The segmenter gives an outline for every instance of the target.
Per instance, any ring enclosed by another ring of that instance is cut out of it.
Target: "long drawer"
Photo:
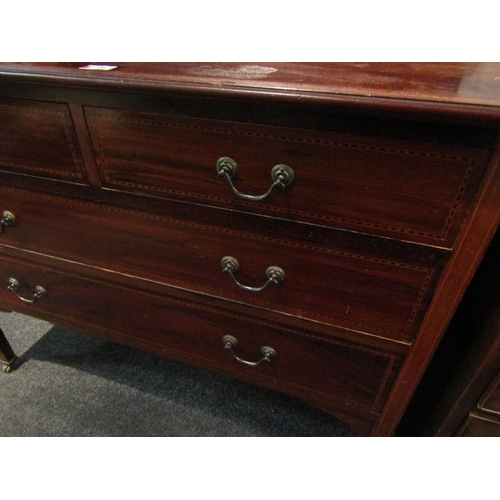
[[[307,332],[224,310],[203,303],[129,287],[81,275],[84,266],[74,266],[74,271],[61,271],[49,265],[35,264],[3,254],[0,263],[0,300],[3,305],[17,311],[70,326],[127,344],[224,373],[304,398],[320,398],[344,411],[348,408],[370,413],[377,413],[382,406],[401,361],[401,355],[331,338],[321,338]],[[253,366],[239,362],[236,357],[254,364],[264,358],[261,349],[265,346],[273,348],[277,356]],[[224,339],[227,334],[238,341],[229,350]],[[7,288],[13,278],[18,284],[13,292]],[[40,286],[45,292],[40,294]]]
[[[184,118],[158,114],[86,107],[86,115],[103,184],[110,187],[158,196],[164,196],[334,227],[338,227],[427,244],[451,248],[461,226],[485,167],[490,152],[477,149],[334,133],[202,119]],[[284,189],[277,188],[263,201],[241,199],[230,190],[226,176],[218,177],[217,165],[220,158],[230,158],[237,164],[237,174],[232,181],[236,190],[245,195],[259,196],[265,194],[273,183],[271,176],[273,167],[284,164],[293,169],[294,181]]]
[[[261,230],[257,231],[219,226],[215,223],[157,214],[53,195],[2,187],[0,193],[3,207],[16,215],[16,225],[6,228],[0,238],[0,243],[128,274],[274,311],[387,338],[410,341],[414,338],[430,301],[440,272],[437,266],[400,260],[354,251],[347,251],[328,245],[313,244],[270,235]],[[280,284],[267,269],[275,267],[281,268],[284,278]],[[226,256],[238,261],[239,268],[228,269]],[[267,284],[264,289],[257,292],[243,287],[260,288]]]

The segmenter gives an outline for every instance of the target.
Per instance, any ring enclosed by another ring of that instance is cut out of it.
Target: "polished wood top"
[[[380,98],[489,107],[500,107],[500,63],[296,63],[292,62],[236,63],[183,62],[179,63],[94,63],[118,66],[108,71],[78,69],[90,63],[40,63],[0,63],[0,79],[10,78],[50,83],[64,80],[65,84],[113,87],[117,85],[160,91],[164,90],[231,91],[236,94],[243,92],[288,95],[295,99],[311,97],[326,99],[345,97]]]

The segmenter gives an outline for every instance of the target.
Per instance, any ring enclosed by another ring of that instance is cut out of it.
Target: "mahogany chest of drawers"
[[[500,67],[494,64],[395,64],[369,65],[276,63],[263,65],[172,63],[150,64],[116,63],[108,71],[84,69],[85,63],[1,63],[0,72],[0,306],[163,355],[295,396],[338,417],[362,436],[392,434],[497,227],[500,215],[499,196]],[[10,371],[16,360],[4,334],[0,336],[0,356]]]

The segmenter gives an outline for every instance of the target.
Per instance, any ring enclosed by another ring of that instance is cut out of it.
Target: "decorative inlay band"
[[[313,333],[287,327],[280,324],[271,323],[252,317],[247,317],[246,321],[266,328],[331,344],[366,353],[387,359],[387,365],[379,388],[371,406],[358,402],[354,402],[360,407],[375,411],[384,392],[398,356],[386,351],[380,351],[364,346],[332,338],[319,337]],[[135,288],[132,290],[126,286],[114,283],[104,282],[88,276],[83,277],[79,274],[64,270],[63,274],[75,279],[127,292],[139,294],[149,298],[159,299],[163,302],[179,305],[192,309],[204,311],[219,316],[223,316],[229,319],[228,324],[233,320],[241,321],[241,317],[224,309],[208,306],[192,301],[177,299],[170,296]],[[80,324],[93,330],[126,338],[136,342],[137,337],[118,330],[108,329],[85,320],[77,319]],[[222,367],[224,364],[200,354],[187,353],[175,348],[168,348],[181,354],[204,360]],[[47,266],[22,261],[22,265],[37,270],[41,270],[53,274],[54,270]],[[140,338],[142,343],[162,349],[163,345],[157,342]],[[66,314],[58,310],[57,315],[61,318],[74,321],[76,316]],[[317,389],[309,389],[314,393],[330,397],[333,395]],[[304,387],[281,379],[279,382],[290,387]],[[16,262],[12,257],[2,255],[2,259]],[[31,307],[45,308],[44,304],[37,304]],[[262,376],[256,378],[266,379],[270,377]]]
[[[381,335],[388,335],[398,338],[408,339],[416,316],[434,271],[425,267],[347,252],[333,248],[316,246],[288,240],[237,231],[226,228],[205,225],[200,223],[180,220],[164,216],[134,211],[130,209],[101,204],[98,210],[124,214],[130,216],[161,221],[166,223],[225,233],[235,236],[260,240],[287,246],[307,249],[339,256],[387,265],[422,272],[424,275],[421,288],[405,328],[402,332],[393,331],[375,326],[331,316],[325,313],[320,314],[301,310],[305,317],[314,317],[340,327],[350,327],[373,333],[377,332]],[[102,260],[88,257],[81,254],[74,254],[58,251],[58,256],[77,262],[84,261],[105,269],[109,267],[109,262]],[[148,276],[164,284],[167,278],[170,285],[189,289],[194,284],[148,270]],[[260,297],[252,297],[252,304],[274,310],[276,309],[276,304]],[[62,203],[69,204],[95,209],[96,205],[90,202],[65,198]],[[46,194],[32,192],[29,197],[61,202],[58,197]],[[195,285],[197,289],[207,291],[216,296],[220,296],[220,289],[209,285]],[[112,267],[118,271],[133,275],[137,274],[137,268],[132,268],[119,264]],[[52,255],[53,249],[30,244],[29,248],[44,254]],[[24,195],[27,193],[14,188],[0,187],[0,191],[7,191]],[[240,299],[240,295],[235,291],[225,291],[226,296]],[[292,312],[296,310],[280,303],[280,310]]]
[[[287,209],[260,203],[259,207],[276,213],[296,215],[315,219],[389,231],[404,234],[409,234],[444,241],[447,236],[458,207],[476,163],[476,159],[463,156],[440,154],[428,152],[368,145],[351,142],[290,136],[216,127],[183,124],[151,120],[127,118],[104,115],[92,115],[92,123],[98,143],[99,154],[105,180],[110,185],[119,185],[199,199],[213,202],[237,204],[255,209],[255,205],[245,201],[207,195],[186,191],[119,180],[111,178],[107,169],[105,153],[100,135],[97,121],[102,119],[132,123],[137,123],[171,128],[212,132],[230,135],[238,135],[268,139],[281,140],[346,148],[416,156],[438,159],[467,162],[468,166],[449,214],[440,233],[420,231],[351,219],[326,215],[318,213]]]

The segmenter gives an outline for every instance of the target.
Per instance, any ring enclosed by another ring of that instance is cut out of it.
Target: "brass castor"
[[[12,372],[14,368],[14,364],[17,359],[18,358],[14,358],[7,364],[6,365],[3,370],[5,374],[6,372],[7,374]]]

